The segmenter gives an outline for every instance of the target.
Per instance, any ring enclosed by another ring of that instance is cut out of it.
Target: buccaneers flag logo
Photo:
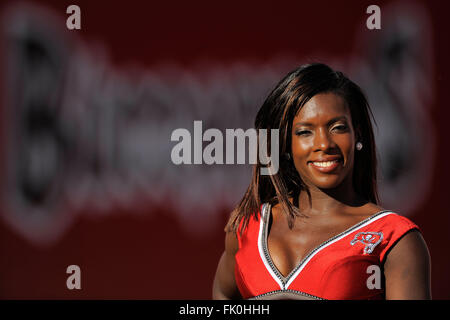
[[[383,233],[381,232],[361,232],[356,234],[354,238],[350,243],[352,245],[357,244],[355,243],[360,242],[365,245],[364,250],[364,254],[368,254],[372,253],[376,246],[382,241],[383,237]]]

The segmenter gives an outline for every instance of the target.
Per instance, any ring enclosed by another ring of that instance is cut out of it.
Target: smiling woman
[[[278,173],[271,176],[259,175],[260,162],[254,166],[252,180],[246,194],[232,213],[226,229],[225,251],[220,259],[213,285],[213,299],[242,298],[275,299],[430,299],[430,259],[427,247],[417,226],[407,218],[380,207],[377,192],[377,164],[370,108],[360,88],[341,73],[333,70],[324,64],[312,64],[303,66],[289,73],[271,92],[256,115],[255,129],[279,129],[279,146],[275,146],[282,156]]]
[[[311,187],[316,186],[327,189],[334,188],[340,185],[345,180],[347,184],[351,183],[354,158],[355,133],[351,121],[351,113],[344,100],[339,96],[334,93],[321,93],[310,99],[300,110],[298,114],[294,119],[293,131],[292,152],[295,167],[302,178],[303,182]],[[316,149],[326,150],[326,152],[317,152]]]

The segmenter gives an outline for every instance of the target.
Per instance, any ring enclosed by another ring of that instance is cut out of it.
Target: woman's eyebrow
[[[313,126],[313,124],[309,122],[298,122],[293,125],[295,126],[304,126],[308,127]]]
[[[328,121],[327,124],[328,125],[332,124],[339,121],[347,121],[347,117],[345,116],[339,116],[335,117]]]
[[[338,116],[331,119],[327,122],[327,125],[329,125],[338,121],[347,121],[347,117],[345,116]],[[296,122],[293,126],[302,126],[309,127],[314,126],[314,124],[310,122],[304,121],[305,122],[301,121],[300,122]]]

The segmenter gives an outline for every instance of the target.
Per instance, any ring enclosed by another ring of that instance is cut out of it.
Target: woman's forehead
[[[351,114],[349,109],[344,99],[340,96],[334,93],[321,93],[311,98],[297,113],[294,119],[294,123],[299,122],[317,121],[336,118],[339,117],[343,117],[351,119]]]

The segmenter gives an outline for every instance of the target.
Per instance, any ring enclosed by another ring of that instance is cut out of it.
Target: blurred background
[[[446,157],[449,151],[446,97],[449,83],[448,8],[443,1],[350,1],[265,1],[213,3],[206,1],[156,3],[132,0],[127,2],[85,1],[1,1],[0,9],[0,298],[5,299],[209,299],[217,262],[224,249],[224,228],[230,211],[240,200],[250,181],[251,165],[174,165],[171,160],[171,150],[177,144],[169,139],[176,128],[185,128],[192,133],[194,120],[202,120],[203,129],[252,128],[257,111],[268,93],[286,73],[304,63],[323,62],[345,73],[363,88],[367,95],[376,119],[376,135],[380,167],[380,191],[383,206],[408,217],[420,226],[431,252],[433,299],[450,299],[449,213],[447,181],[450,177]],[[368,5],[377,4],[381,10],[381,30],[369,30],[366,25]],[[74,3],[81,9],[81,30],[68,30],[66,8]],[[81,270],[81,290],[68,290],[66,267],[77,264]]]

